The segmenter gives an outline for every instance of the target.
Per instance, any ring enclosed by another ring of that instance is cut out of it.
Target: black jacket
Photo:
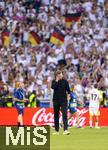
[[[52,81],[52,83],[51,87],[54,91],[53,96],[53,101],[55,102],[59,102],[57,103],[61,102],[59,103],[64,102],[68,101],[67,100],[67,93],[70,94],[70,89],[68,81],[64,79],[59,80],[58,82],[55,80]]]

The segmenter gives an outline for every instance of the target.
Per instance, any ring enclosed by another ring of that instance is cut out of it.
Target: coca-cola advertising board
[[[25,108],[24,113],[23,119],[24,121],[24,125],[29,126],[41,126],[48,125],[53,126],[54,124],[54,116],[53,109],[51,108]],[[0,125],[8,126],[8,125],[12,126],[13,125],[17,125],[17,121],[18,113],[16,109],[17,108],[0,108]],[[89,124],[89,115],[88,108],[80,108],[82,109],[78,109],[79,114],[80,118],[80,125],[83,126],[88,126]],[[100,108],[100,118],[99,125],[102,126],[108,126],[108,108]],[[74,115],[68,122],[68,123],[71,127],[72,124],[74,126],[76,122],[76,119]],[[60,112],[59,121],[60,122],[62,122],[62,115]],[[69,115],[69,112],[66,113]]]

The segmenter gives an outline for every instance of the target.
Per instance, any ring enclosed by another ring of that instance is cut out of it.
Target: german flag
[[[54,28],[54,30],[52,34],[51,33],[50,41],[52,44],[59,45],[63,45],[64,43],[64,37],[65,37],[63,33],[57,28]]]
[[[70,25],[71,26],[73,21],[76,22],[80,21],[81,13],[75,13],[71,14],[66,14],[65,17],[66,27],[69,27],[70,29]]]
[[[29,36],[28,40],[31,44],[33,48],[34,47],[40,43],[39,41],[39,37],[34,31],[30,31],[32,32],[29,32]]]
[[[9,33],[9,31],[3,31],[2,34],[2,42],[3,46],[8,47],[9,47],[11,40]]]

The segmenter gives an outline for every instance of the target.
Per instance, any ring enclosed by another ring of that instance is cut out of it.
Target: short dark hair
[[[56,75],[58,75],[62,73],[62,71],[61,70],[57,70]]]

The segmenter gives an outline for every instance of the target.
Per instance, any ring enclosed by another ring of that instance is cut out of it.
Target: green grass
[[[62,135],[63,130],[60,130],[60,135],[52,135],[52,132],[55,130],[51,129],[50,145],[51,149],[52,150],[108,150],[108,127],[103,127],[99,129],[92,128],[92,129],[88,127],[84,128],[78,129],[74,127],[70,129],[69,130],[71,134],[69,135]]]
[[[52,135],[52,134],[54,130],[51,127],[50,132],[50,150],[108,150],[108,127],[103,127],[99,129],[92,128],[92,129],[88,127],[83,128],[79,129],[73,127],[69,129],[69,130],[71,134],[69,135],[62,135],[63,131],[64,130],[60,129],[60,135]],[[17,146],[13,146],[12,144],[9,146],[5,146],[6,138],[5,127],[0,127],[0,143],[2,143],[0,146],[0,150],[20,150],[48,150],[48,146],[47,145],[41,146],[37,146],[32,144],[29,146],[26,145],[26,141],[27,139],[26,135],[24,136],[25,138],[25,145],[23,146],[20,145],[20,141],[19,139],[19,143]],[[14,129],[15,130],[16,134],[18,129],[19,128],[15,127],[12,129],[13,131],[15,137]],[[34,134],[32,135],[32,131],[31,134],[31,142],[32,140],[32,136],[34,137],[35,137]],[[48,138],[49,136],[49,127],[48,129]],[[25,134],[26,134],[26,128],[25,130]],[[31,128],[31,131],[34,129]]]

